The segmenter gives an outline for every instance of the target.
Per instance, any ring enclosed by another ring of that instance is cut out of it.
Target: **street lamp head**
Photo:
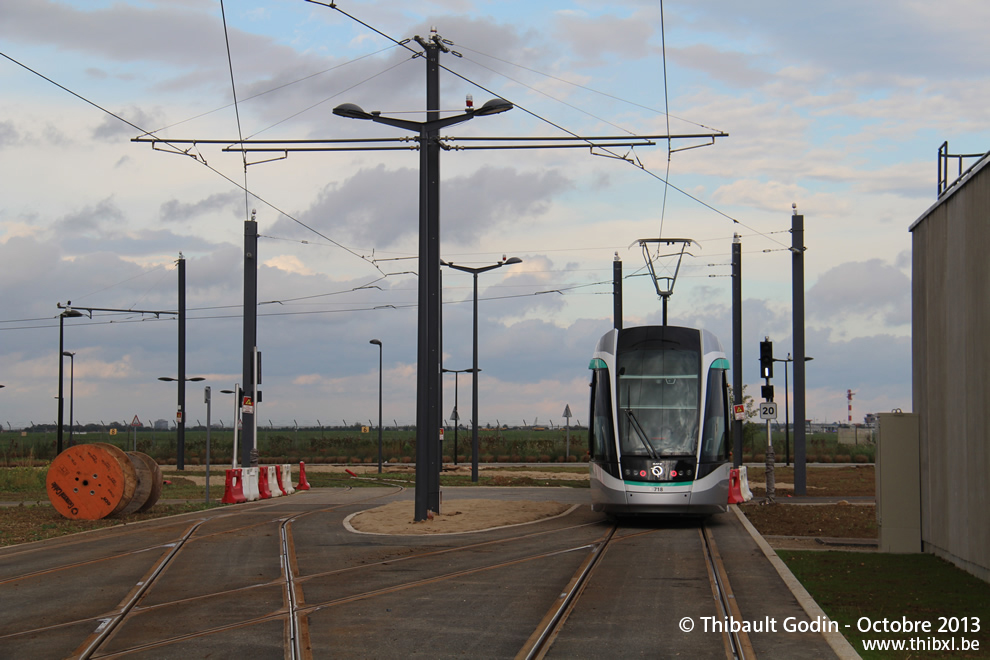
[[[71,308],[69,309],[65,309],[59,316],[71,318],[76,317],[80,317],[85,316],[80,312]]]
[[[63,351],[62,355],[65,356],[72,358],[76,354],[75,352]]]
[[[377,339],[373,339],[368,343],[372,344],[377,345],[380,347],[384,346],[383,345],[381,341]]]
[[[476,116],[485,116],[497,114],[510,110],[514,107],[512,103],[500,98],[496,98],[488,101],[473,113]]]
[[[351,103],[344,103],[332,109],[333,114],[347,118],[367,120],[371,119],[373,115],[365,111],[358,105]]]
[[[196,382],[198,382],[206,380],[205,377],[190,377],[192,378],[188,378],[185,380]]]
[[[508,265],[513,264],[522,263],[522,259],[521,259],[517,257],[512,257],[502,261],[503,265]]]

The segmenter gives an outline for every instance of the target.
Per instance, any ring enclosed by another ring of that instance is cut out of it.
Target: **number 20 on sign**
[[[777,419],[777,404],[774,402],[764,402],[760,404],[760,419],[774,420]]]

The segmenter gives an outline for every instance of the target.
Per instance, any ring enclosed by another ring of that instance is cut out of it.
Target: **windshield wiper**
[[[653,446],[638,420],[633,413],[631,408],[624,408],[623,410],[631,422],[631,426],[635,429],[643,444],[647,449],[652,459],[655,461],[659,460],[655,447]]]

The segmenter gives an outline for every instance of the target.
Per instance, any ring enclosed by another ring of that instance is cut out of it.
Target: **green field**
[[[360,427],[352,429],[285,429],[258,427],[259,456],[266,462],[355,463],[375,463],[378,455],[378,434],[375,428],[363,433]],[[479,460],[484,463],[525,462],[581,462],[586,460],[587,429],[570,429],[568,443],[566,430],[558,428],[543,430],[481,428],[479,432]],[[150,455],[162,464],[174,464],[176,460],[176,435],[174,430],[160,431],[113,426],[74,434],[75,443],[109,442],[125,450],[136,450]],[[0,466],[45,464],[55,457],[56,439],[54,430],[0,432]],[[867,443],[855,446],[839,445],[835,434],[809,434],[806,453],[809,462],[874,462],[874,445]],[[393,463],[414,462],[416,454],[415,430],[387,428],[383,432],[383,460]],[[747,423],[744,434],[743,457],[744,462],[763,462],[766,448],[765,426]],[[206,462],[206,429],[195,426],[185,431],[185,462],[193,466]],[[213,429],[210,433],[210,461],[215,464],[228,463],[232,460],[232,430]],[[463,428],[456,433],[457,462],[471,461],[471,431]],[[448,429],[445,434],[442,453],[444,462],[454,462],[455,433]],[[783,432],[774,432],[773,439],[778,464],[785,462],[786,450]],[[68,445],[67,431],[62,440]]]

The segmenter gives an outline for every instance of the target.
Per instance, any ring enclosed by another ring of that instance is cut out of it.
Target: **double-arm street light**
[[[184,385],[185,381],[197,382],[206,380],[204,377],[178,378],[167,377],[159,377],[158,380],[166,382],[177,382],[179,389],[179,407],[177,411],[176,427],[177,445],[177,457],[176,470],[184,470],[184,456],[185,446],[184,439],[185,421],[184,410],[185,390]]]
[[[793,358],[789,352],[787,358],[783,359],[773,358],[773,362],[781,362],[785,363],[785,464],[790,466],[790,435],[789,400],[788,367],[788,363],[793,362]],[[804,357],[805,362],[813,360],[813,357]]]
[[[355,104],[345,103],[334,108],[333,114],[346,118],[367,120],[417,133],[420,153],[419,242],[418,283],[417,422],[416,494],[414,520],[425,521],[429,510],[439,513],[440,501],[439,475],[440,471],[439,437],[442,418],[440,410],[441,363],[440,348],[440,218],[439,214],[440,180],[439,158],[441,149],[440,129],[467,121],[476,116],[486,116],[508,111],[514,106],[504,99],[492,99],[477,109],[469,107],[465,113],[440,118],[439,53],[450,51],[440,37],[434,33],[428,38],[414,37],[425,52],[427,68],[426,121],[420,122],[381,116],[379,112],[367,112]]]
[[[457,265],[447,262],[440,262],[445,266],[457,270],[471,273],[473,277],[473,365],[472,370],[473,374],[472,381],[473,390],[472,395],[472,482],[478,482],[478,458],[479,451],[478,428],[478,374],[479,370],[478,365],[478,274],[507,265],[522,263],[521,259],[517,257],[507,258],[503,257],[502,261],[487,266],[475,268]]]
[[[383,345],[381,341],[377,339],[373,339],[368,343],[379,346],[379,386],[378,409],[379,414],[378,419],[378,473],[382,474],[383,454],[382,403],[382,363]]]
[[[442,373],[455,373],[455,403],[451,417],[454,422],[454,457],[453,461],[456,466],[458,461],[457,455],[458,453],[458,429],[459,425],[458,398],[458,377],[460,373],[473,373],[477,370],[475,368],[459,370],[454,370],[443,368]]]
[[[74,408],[74,358],[75,352],[63,351],[61,355],[70,357],[70,404],[69,427],[68,447],[73,446]]]
[[[63,449],[63,407],[64,352],[64,319],[84,316],[81,312],[70,308],[66,308],[59,315],[59,342],[58,391],[57,433],[57,454],[61,453]]]

